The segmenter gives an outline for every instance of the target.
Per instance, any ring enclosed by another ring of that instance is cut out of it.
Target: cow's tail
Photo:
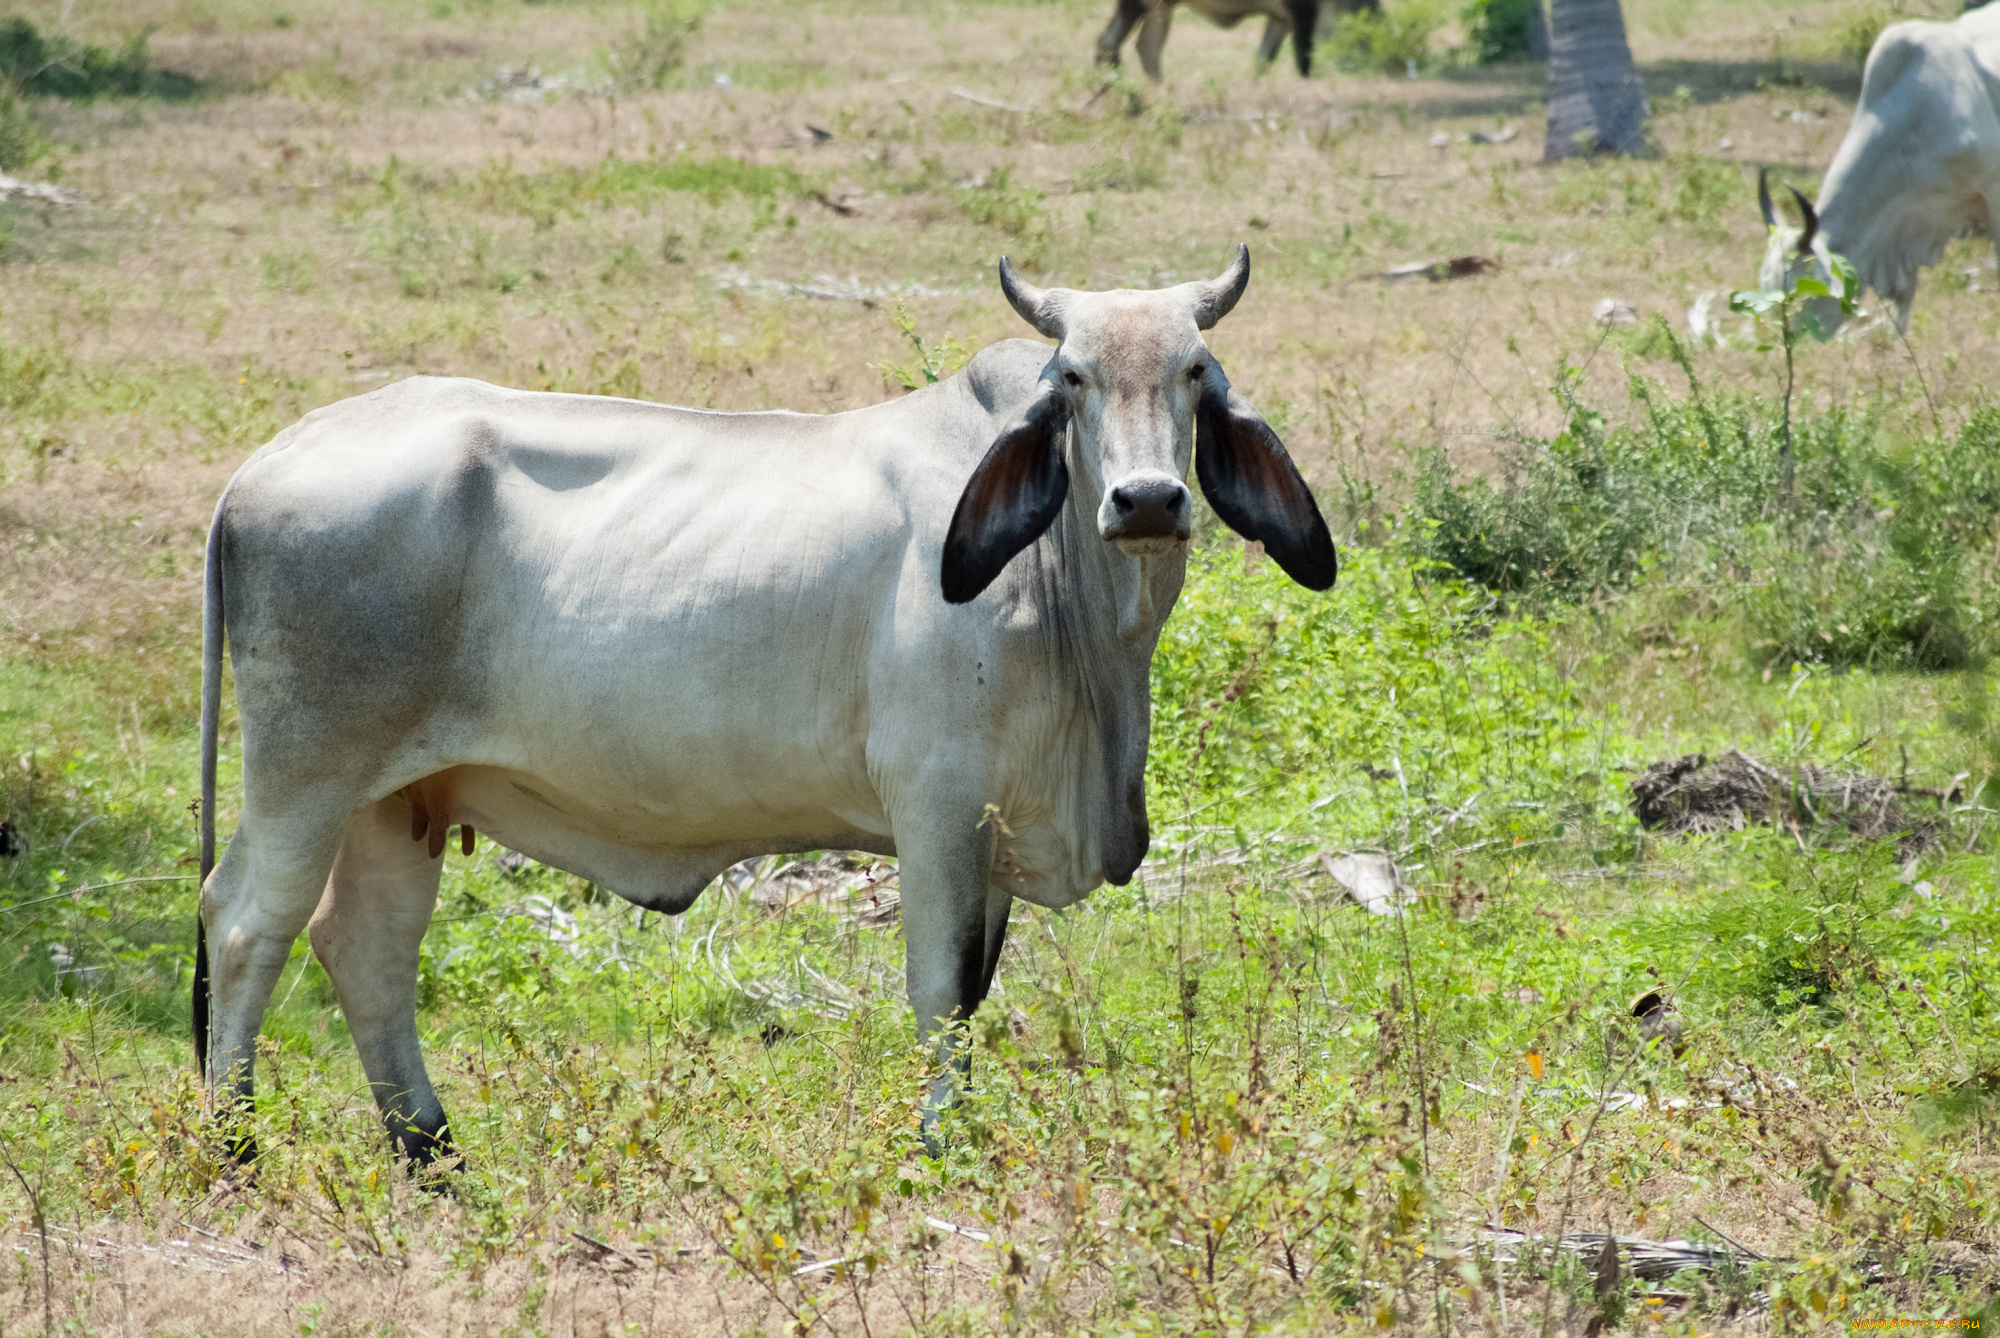
[[[223,599],[222,552],[223,503],[219,502],[210,528],[205,553],[200,730],[199,868],[203,892],[215,864],[215,814],[217,790],[217,762],[225,628]],[[198,910],[192,1001],[192,1030],[198,1065],[205,1078],[209,1036],[210,992],[209,966],[204,927]]]

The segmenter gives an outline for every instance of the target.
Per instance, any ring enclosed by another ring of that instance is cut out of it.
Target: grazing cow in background
[[[237,472],[218,504],[207,545],[202,708],[203,874],[194,1031],[213,1101],[247,1100],[260,1021],[296,936],[309,925],[391,1135],[419,1165],[451,1150],[446,1118],[425,1071],[414,1020],[419,945],[432,917],[449,826],[471,850],[474,831],[665,914],[685,911],[718,873],[745,857],[836,846],[899,857],[909,1000],[946,1066],[925,1098],[927,1141],[963,1067],[950,1027],[986,997],[1016,897],[1054,908],[1133,877],[1150,840],[1144,796],[1151,655],[1182,585],[1191,523],[1190,461],[1215,512],[1306,587],[1330,588],[1337,558],[1321,512],[1277,436],[1226,378],[1199,334],[1233,309],[1249,280],[1247,247],[1222,276],[1160,291],[1038,291],[1000,262],[1007,299],[1055,347],[1014,339],[985,349],[953,378],[896,401],[833,416],[715,412],[421,377],[310,413]],[[235,668],[244,788],[240,826],[211,874],[224,635]]]
[[[1971,11],[1952,23],[1907,22],[1888,27],[1876,41],[1865,66],[1861,95],[1852,122],[1820,188],[1816,216],[1808,205],[1803,249],[1843,255],[1852,262],[1862,283],[1894,304],[1897,327],[1905,330],[1921,267],[1937,263],[1947,242],[1971,228],[1991,229],[1992,207],[2000,192],[2000,7]],[[1835,311],[1828,332],[1840,323]],[[1766,205],[1766,222],[1777,224]]]
[[[1768,292],[1788,289],[1791,280],[1809,275],[1828,285],[1832,296],[1807,296],[1798,306],[1806,330],[1821,340],[1830,339],[1845,320],[1840,294],[1840,279],[1833,271],[1828,248],[1811,201],[1795,186],[1787,185],[1801,213],[1804,226],[1794,231],[1783,224],[1773,203],[1769,185],[1769,168],[1762,168],[1758,180],[1758,200],[1767,231],[1766,250],[1759,267],[1758,286]]]
[[[1265,30],[1257,58],[1264,65],[1275,63],[1286,36],[1291,36],[1297,68],[1302,78],[1310,75],[1314,36],[1322,4],[1321,0],[1184,0],[1193,9],[1220,27],[1229,30],[1248,17],[1266,16]],[[1113,16],[1097,41],[1097,63],[1118,66],[1122,45],[1136,25],[1140,30],[1136,45],[1143,69],[1151,82],[1162,82],[1160,57],[1169,32],[1173,7],[1182,0],[1118,0]],[[1339,12],[1379,8],[1380,0],[1327,0]]]

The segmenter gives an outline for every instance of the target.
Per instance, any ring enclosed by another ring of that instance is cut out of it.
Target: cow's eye
[[[1205,367],[1200,364],[1196,364],[1189,368],[1188,375],[1190,380],[1200,381],[1205,373]]]
[[[1064,371],[1063,378],[1067,385],[1073,388],[1082,386],[1082,379],[1079,374],[1073,371]]]

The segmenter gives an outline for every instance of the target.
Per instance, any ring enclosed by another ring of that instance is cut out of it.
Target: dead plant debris
[[[1741,830],[1751,823],[1774,825],[1801,837],[1804,831],[1835,824],[1864,839],[1897,838],[1900,853],[1911,854],[1937,844],[1942,822],[1911,813],[1904,800],[1927,791],[1865,772],[1802,763],[1787,767],[1765,763],[1735,748],[1717,759],[1694,753],[1652,764],[1632,784],[1632,808],[1643,827],[1669,835],[1708,835]],[[1943,803],[1956,792],[1927,792]]]
[[[1434,283],[1479,276],[1499,272],[1500,261],[1477,255],[1468,254],[1437,260],[1406,262],[1366,276],[1387,283],[1395,283],[1419,277]]]

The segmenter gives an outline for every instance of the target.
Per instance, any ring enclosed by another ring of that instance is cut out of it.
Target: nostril
[[[1112,499],[1114,507],[1123,515],[1128,515],[1136,508],[1137,502],[1124,488],[1113,490]]]

